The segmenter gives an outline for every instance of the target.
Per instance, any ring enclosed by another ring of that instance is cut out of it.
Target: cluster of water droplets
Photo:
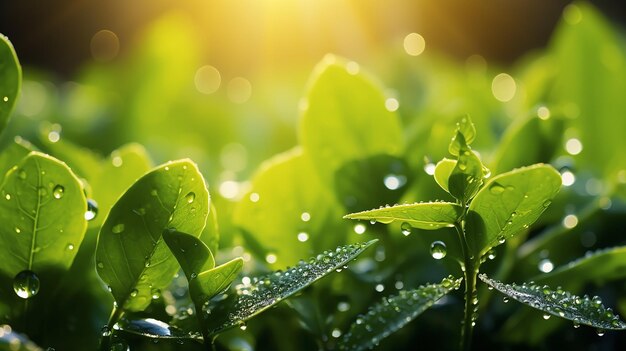
[[[617,330],[626,329],[626,324],[615,315],[610,308],[604,307],[600,298],[596,296],[591,298],[586,295],[582,297],[572,294],[559,287],[555,290],[546,285],[541,286],[530,283],[523,283],[522,285],[502,283],[489,278],[484,274],[480,274],[479,278],[492,287],[510,297],[518,301],[544,312],[544,319],[548,319],[553,315],[573,321],[575,328],[582,324],[598,328],[598,335],[604,334],[604,330]]]
[[[340,271],[346,268],[347,263],[356,257],[375,241],[365,243],[341,246],[333,250],[325,251],[307,261],[302,260],[295,266],[282,271],[276,271],[267,275],[250,279],[249,284],[240,284],[235,287],[233,307],[228,309],[222,320],[215,324],[215,331],[220,330],[236,325],[240,325],[246,320],[263,310],[268,308],[311,284],[318,279],[334,271]],[[214,308],[224,300],[233,297],[223,294],[221,298],[212,300],[202,308],[205,316],[211,315]],[[211,322],[215,323],[214,317]]]
[[[366,314],[359,315],[349,330],[343,337],[339,346],[339,350],[353,350],[357,344],[361,348],[372,348],[378,345],[381,340],[398,330],[411,321],[453,289],[459,289],[462,280],[449,276],[439,284],[433,284],[422,286],[416,289],[400,291],[398,295],[383,298],[381,302],[371,307]]]

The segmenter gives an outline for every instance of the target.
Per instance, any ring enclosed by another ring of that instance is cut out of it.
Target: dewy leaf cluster
[[[163,32],[186,33],[175,19],[161,22],[148,33],[149,43],[132,57],[153,79],[128,85],[128,69],[97,67],[77,82],[94,88],[93,95],[49,97],[58,106],[38,117],[38,124],[22,133],[19,125],[35,123],[22,112],[29,84],[22,85],[22,70],[12,44],[0,34],[0,130],[3,134],[0,157],[0,350],[250,350],[328,350],[401,349],[423,342],[445,349],[485,347],[557,349],[602,342],[616,349],[623,343],[626,266],[626,248],[621,233],[626,195],[625,121],[626,105],[626,56],[620,49],[623,41],[592,7],[579,1],[568,6],[545,55],[510,69],[518,90],[511,102],[497,103],[492,93],[493,67],[462,67],[423,56],[395,65],[391,86],[402,87],[392,95],[357,63],[329,54],[315,68],[300,104],[296,140],[292,134],[287,144],[264,140],[270,150],[291,149],[265,160],[248,180],[221,165],[247,158],[253,161],[266,150],[242,151],[239,144],[222,145],[237,132],[247,137],[259,121],[223,116],[223,108],[202,110],[203,120],[193,122],[203,139],[190,147],[180,117],[207,103],[189,95],[187,77],[162,92],[153,81],[165,81],[194,65],[183,41],[163,43]],[[105,144],[114,151],[104,156],[73,143],[56,122],[79,129],[96,114],[108,115],[107,103],[116,106],[129,140],[144,140],[149,149],[136,142],[117,147],[120,138]],[[167,145],[158,142],[163,129],[182,151],[208,149],[211,156],[154,164],[149,155],[165,159]],[[118,91],[125,103],[97,92],[97,87]],[[281,127],[269,126],[263,135],[279,135]]]

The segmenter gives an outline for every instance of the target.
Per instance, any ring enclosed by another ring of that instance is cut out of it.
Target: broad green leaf
[[[14,107],[20,91],[22,76],[21,67],[13,47],[8,39],[0,33],[0,132],[3,130]]]
[[[172,339],[182,341],[187,340],[192,341],[202,341],[201,335],[194,333],[187,333],[162,321],[151,318],[147,318],[143,319],[133,319],[131,320],[123,319],[115,325],[117,330],[127,333],[153,339]]]
[[[549,98],[554,104],[559,103],[569,108],[572,119],[570,125],[583,146],[582,152],[576,156],[578,166],[608,176],[611,172],[626,168],[626,160],[623,156],[623,152],[626,148],[626,140],[623,136],[623,132],[626,128],[626,118],[615,118],[626,113],[626,100],[622,94],[626,89],[626,79],[622,79],[626,74],[626,55],[623,49],[623,40],[607,21],[589,2],[574,2],[567,10],[566,15],[556,29],[550,44],[550,53],[554,61],[552,67],[556,71]]]
[[[456,142],[459,146],[459,153],[457,161],[453,170],[448,179],[448,188],[450,193],[462,203],[466,204],[474,197],[481,187],[483,183],[484,168],[478,156],[472,151],[466,143],[463,135],[459,130],[455,138]]]
[[[600,286],[609,281],[622,280],[626,278],[626,247],[615,247],[617,248],[602,249],[562,266],[558,267],[549,273],[536,276],[533,280],[539,284],[548,284],[552,286],[560,286],[573,293],[577,293],[590,283]],[[525,341],[533,345],[544,339],[546,335],[558,328],[560,324],[556,322],[548,323],[544,322],[542,328],[536,328],[532,322],[538,317],[530,309],[520,311],[509,319],[503,328],[508,340],[518,341]]]
[[[550,204],[552,199],[559,191],[561,184],[560,174],[552,167],[548,165],[538,164],[532,166],[521,168],[493,177],[479,192],[471,202],[466,220],[467,241],[471,251],[481,257],[488,251],[523,230],[529,228]]]
[[[564,119],[557,116],[551,116],[547,119],[543,119],[536,117],[529,118],[524,120],[519,123],[514,123],[505,133],[499,146],[497,147],[491,169],[494,174],[499,174],[514,168],[540,163],[546,163],[550,162],[557,151],[562,147],[560,142],[565,126]]]
[[[577,325],[583,324],[604,330],[622,330],[626,329],[626,323],[620,320],[618,316],[614,315],[611,310],[604,307],[601,300],[597,297],[591,299],[587,296],[582,297],[574,295],[561,289],[553,290],[546,285],[543,286],[523,283],[522,285],[510,284],[506,284],[489,278],[484,274],[480,274],[479,277],[482,281],[504,294],[524,304],[554,316],[571,320]]]
[[[163,233],[163,237],[166,243],[174,254],[185,274],[189,283],[191,299],[200,307],[206,300],[211,298],[226,289],[239,274],[243,266],[243,260],[239,258],[234,259],[222,265],[216,267],[213,255],[207,246],[199,239],[191,235],[183,233],[170,229],[166,229]]]
[[[178,270],[178,263],[162,239],[164,229],[171,228],[199,237],[205,225],[209,207],[209,195],[203,178],[194,163],[189,160],[179,160],[159,166],[136,181],[114,205],[100,230],[96,252],[97,271],[102,280],[108,285],[119,307],[128,311],[140,311],[146,308],[150,303],[153,292],[166,288]]]
[[[399,121],[395,113],[388,111],[385,107],[385,97],[381,88],[372,81],[367,75],[360,72],[358,64],[329,55],[315,68],[306,98],[306,107],[303,112],[300,124],[300,141],[305,152],[309,153],[315,167],[315,171],[319,173],[324,181],[333,184],[335,173],[345,162],[382,154],[399,155],[403,148],[403,135]]]
[[[16,165],[33,150],[31,145],[18,139],[14,142],[9,143],[2,151],[0,154],[0,181],[2,180],[8,171]]]
[[[474,124],[469,116],[464,116],[457,124],[457,130],[448,148],[450,153],[455,156],[459,156],[461,151],[473,142],[475,138],[476,134],[476,130]]]
[[[403,290],[397,295],[390,297],[384,297],[382,301],[371,307],[367,314],[358,316],[355,322],[351,325],[350,329],[343,337],[339,345],[339,350],[351,350],[355,351],[371,349],[378,345],[380,341],[403,327],[429,308],[436,302],[451,291],[459,288],[462,279],[455,279],[451,275],[439,284],[432,284],[421,286],[413,290]]]
[[[320,181],[309,158],[297,148],[278,155],[263,163],[258,172],[253,178],[250,190],[235,206],[233,220],[235,224],[253,237],[262,247],[261,256],[272,252],[277,258],[275,266],[295,265],[302,257],[307,257],[319,247],[335,246],[344,241],[344,235],[338,231],[331,235],[325,235],[330,229],[327,223],[335,223],[341,212],[332,195]],[[305,233],[308,239],[302,242],[297,238],[300,233]],[[327,246],[322,245],[329,242]]]
[[[455,203],[441,202],[431,202],[429,203],[419,203],[398,205],[349,214],[344,217],[348,219],[369,220],[373,220],[387,224],[396,221],[408,223],[413,227],[421,229],[433,230],[445,227],[453,227],[461,215],[463,210],[461,206]]]
[[[201,312],[211,316],[205,320],[210,334],[216,334],[226,329],[241,325],[246,321],[305,288],[321,278],[343,267],[378,240],[373,240],[366,243],[341,246],[333,250],[327,251],[284,271],[278,271],[253,279],[252,284],[238,285],[231,291],[210,301],[206,306],[207,310]]]
[[[2,259],[0,263],[0,271],[10,278],[24,270],[29,270],[37,273],[52,268],[68,269],[72,263],[85,234],[87,224],[84,216],[87,206],[82,187],[78,179],[65,164],[47,155],[37,152],[32,152],[8,172],[2,184],[0,207],[0,248]]]
[[[456,166],[457,161],[445,158],[438,162],[435,168],[434,174],[434,178],[438,185],[443,189],[448,192],[450,192],[448,184],[449,178]]]

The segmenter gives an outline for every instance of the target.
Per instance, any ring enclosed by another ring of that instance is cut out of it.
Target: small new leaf
[[[449,176],[448,183],[448,188],[451,195],[452,195],[463,203],[468,203],[476,194],[480,189],[483,183],[484,167],[482,163],[475,153],[469,147],[466,143],[463,134],[457,130],[457,135],[455,139],[460,146],[458,158],[454,168]]]
[[[561,289],[553,290],[546,285],[543,286],[523,283],[522,285],[510,284],[506,284],[489,278],[484,274],[480,274],[479,277],[482,281],[504,294],[522,303],[534,308],[555,316],[573,321],[577,326],[582,324],[605,330],[622,330],[626,329],[626,324],[613,314],[610,308],[605,308],[598,297],[590,298],[587,296],[581,297],[570,293]]]
[[[474,141],[476,134],[476,129],[468,114],[457,123],[457,127],[455,135],[452,139],[449,148],[449,153],[455,156],[459,156],[461,149],[465,146],[470,145]],[[463,139],[458,139],[460,135]]]
[[[209,334],[216,334],[222,331],[242,324],[247,320],[262,312],[307,287],[321,278],[343,267],[378,240],[373,240],[362,244],[353,244],[338,247],[334,250],[327,251],[312,258],[308,262],[302,261],[297,265],[284,271],[277,271],[254,279],[252,284],[235,286],[234,290],[209,301],[205,304],[206,311],[201,311],[207,316],[206,323]]]
[[[189,283],[191,298],[197,306],[201,306],[205,301],[213,297],[227,288],[241,271],[243,264],[243,260],[239,258],[234,259],[222,265],[215,267],[215,261],[213,255],[204,242],[194,236],[171,229],[168,229],[163,232],[163,238],[170,249],[178,261],[186,276]]]
[[[441,202],[429,202],[427,203],[419,203],[398,205],[349,214],[343,217],[347,219],[372,220],[387,224],[396,221],[408,223],[413,227],[421,229],[431,230],[454,226],[454,224],[462,214],[462,207],[455,203]]]
[[[351,326],[349,331],[344,336],[339,345],[339,350],[368,350],[376,346],[380,341],[403,327],[433,305],[437,301],[453,289],[458,289],[462,280],[450,276],[438,284],[425,285],[413,290],[403,290],[397,295],[388,298],[384,297],[381,302],[371,307],[367,314],[360,315]]]

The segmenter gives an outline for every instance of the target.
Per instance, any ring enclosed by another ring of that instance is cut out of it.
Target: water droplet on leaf
[[[84,215],[85,220],[89,221],[93,220],[96,216],[98,212],[98,207],[96,202],[92,199],[88,199],[87,202],[87,210]]]
[[[187,203],[193,203],[195,199],[195,195],[196,196],[194,192],[189,192],[185,197]]]
[[[490,192],[493,194],[501,194],[505,190],[503,186],[497,183],[493,183],[489,188]]]
[[[29,270],[24,270],[19,273],[14,277],[13,284],[13,289],[17,296],[23,299],[28,299],[34,296],[39,292],[40,286],[40,281],[37,275],[33,272]]]
[[[53,189],[53,197],[56,199],[60,199],[63,197],[65,189],[64,188],[62,185],[56,185]]]
[[[412,226],[407,222],[403,222],[401,226],[401,230],[402,234],[406,236],[410,235],[412,230]]]

